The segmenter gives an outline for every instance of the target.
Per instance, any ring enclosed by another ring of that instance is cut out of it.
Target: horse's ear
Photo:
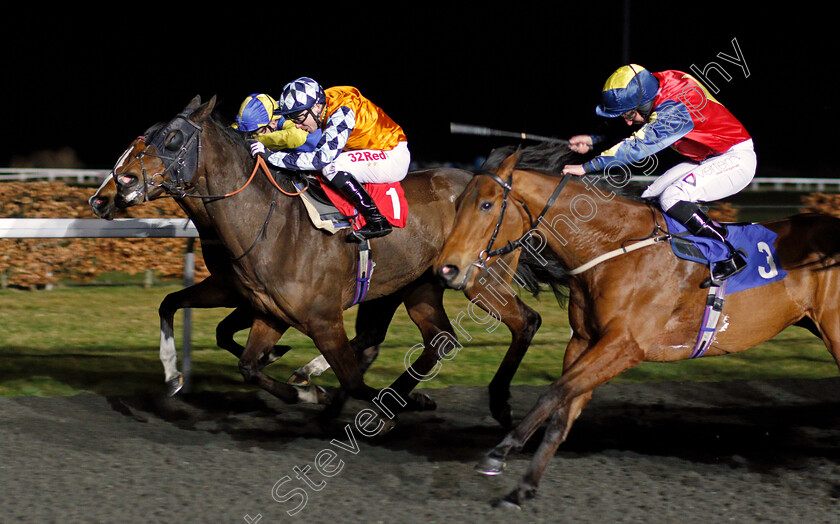
[[[216,96],[214,95],[208,102],[193,109],[190,115],[190,119],[196,122],[203,122],[211,114],[214,109],[216,101]],[[196,96],[193,100],[194,103],[197,99],[200,103],[200,97]]]
[[[185,106],[184,112],[191,112],[198,108],[201,104],[201,99],[200,95],[196,95],[189,103],[186,107]]]
[[[518,161],[518,150],[507,157],[502,163],[497,171],[498,175],[503,178],[509,178],[510,175],[515,168]]]

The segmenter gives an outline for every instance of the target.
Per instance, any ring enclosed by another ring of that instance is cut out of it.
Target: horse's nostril
[[[440,275],[446,279],[452,279],[457,275],[459,271],[457,266],[451,265],[443,265],[439,271]]]
[[[132,175],[120,175],[118,180],[120,184],[128,186],[134,185],[137,181],[138,180],[136,176]]]

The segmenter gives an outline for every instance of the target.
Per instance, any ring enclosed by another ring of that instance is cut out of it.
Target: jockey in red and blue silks
[[[695,202],[712,202],[733,195],[746,187],[755,175],[756,158],[751,137],[741,123],[698,82],[688,74],[678,71],[650,72],[638,65],[632,64],[617,69],[608,79],[603,88],[601,104],[596,107],[597,115],[608,118],[622,117],[628,125],[642,124],[641,128],[624,140],[582,165],[567,165],[562,173],[580,176],[636,164],[669,146],[690,160],[666,171],[643,192],[643,198],[657,198],[662,211],[684,225],[690,233],[721,241],[730,249],[730,258],[714,265],[711,276],[702,286],[717,284],[743,270],[747,266],[743,256],[728,243],[725,228],[711,221]],[[590,135],[578,135],[570,139],[570,149],[582,154],[587,154],[602,137]]]

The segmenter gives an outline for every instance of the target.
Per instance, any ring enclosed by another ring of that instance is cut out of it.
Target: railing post
[[[183,311],[183,331],[182,354],[182,371],[184,380],[183,391],[190,392],[191,388],[191,329],[192,323],[191,308],[185,308]],[[194,251],[195,238],[188,238],[184,262],[184,287],[189,287],[193,285],[194,281],[195,256]]]

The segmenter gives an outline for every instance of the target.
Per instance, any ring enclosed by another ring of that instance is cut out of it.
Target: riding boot
[[[715,263],[711,271],[711,276],[701,283],[701,288],[707,288],[713,285],[718,285],[725,280],[742,271],[748,266],[741,252],[735,249],[726,239],[728,231],[725,227],[712,222],[706,214],[694,203],[681,201],[670,208],[666,213],[681,222],[691,234],[718,241],[725,245],[729,251],[729,258]]]
[[[330,182],[332,186],[354,206],[364,218],[366,223],[362,228],[353,232],[347,239],[360,242],[366,239],[381,237],[390,233],[392,228],[389,222],[379,211],[372,198],[358,181],[347,172],[337,172]]]

